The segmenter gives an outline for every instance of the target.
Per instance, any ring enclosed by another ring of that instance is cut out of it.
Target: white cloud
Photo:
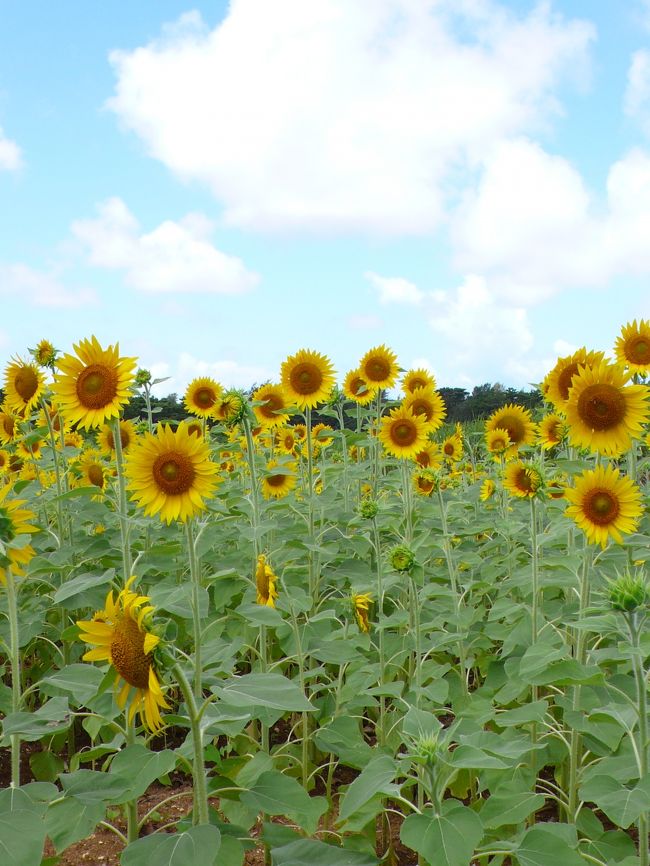
[[[153,389],[155,394],[162,396],[172,393],[177,393],[179,397],[183,395],[190,381],[198,377],[206,376],[213,378],[226,388],[248,388],[274,378],[275,373],[260,365],[241,364],[233,360],[208,361],[196,358],[190,354],[182,352],[174,364],[161,361],[145,365],[154,378],[168,378],[165,382]]]
[[[556,339],[553,344],[553,350],[557,357],[565,357],[574,353],[579,348],[576,345],[568,342],[563,339]]]
[[[0,126],[0,171],[16,171],[22,167],[23,161],[21,150],[17,144],[6,136]]]
[[[634,53],[628,70],[627,83],[624,101],[624,108],[627,115],[638,121],[646,134],[650,134],[650,51],[644,50],[639,50]]]
[[[383,323],[380,317],[374,314],[353,314],[346,319],[348,326],[354,330],[374,330],[382,326]]]
[[[580,174],[566,159],[549,154],[536,144],[524,138],[502,142],[486,155],[483,174],[476,190],[466,195],[452,222],[452,233],[457,267],[486,274],[492,291],[509,302],[527,305],[544,300],[564,289],[574,287],[604,287],[614,276],[649,274],[650,267],[650,154],[640,150],[632,150],[611,166],[607,179],[605,201],[599,201],[587,188]]]
[[[46,307],[72,309],[79,308],[97,303],[97,296],[94,290],[85,288],[74,290],[67,287],[53,274],[37,270],[22,263],[15,263],[7,265],[0,265],[0,295],[18,298],[23,302],[40,307]]]
[[[372,285],[378,292],[379,302],[383,305],[394,303],[398,304],[417,305],[421,303],[424,297],[424,293],[412,282],[402,277],[383,277],[371,271],[364,273],[365,278],[369,280]]]
[[[225,254],[214,247],[209,239],[213,226],[202,214],[190,214],[179,222],[167,220],[148,233],[142,233],[136,219],[121,198],[114,197],[98,205],[99,218],[75,221],[72,225],[72,233],[84,246],[90,264],[107,269],[125,271],[125,284],[140,291],[167,293],[201,292],[206,293],[237,294],[248,291],[257,284],[259,277],[247,269],[241,259]]]
[[[318,3],[301,0],[231,0],[225,21],[210,31],[197,12],[186,13],[157,40],[131,51],[115,51],[109,56],[117,77],[115,93],[109,104],[124,126],[140,136],[150,154],[182,178],[203,181],[225,206],[224,217],[228,224],[266,230],[289,228],[332,231],[374,231],[384,233],[426,233],[441,225],[460,165],[471,165],[500,138],[538,130],[560,111],[555,91],[566,78],[579,79],[595,29],[586,22],[564,19],[543,2],[523,17],[494,0],[322,0]]]

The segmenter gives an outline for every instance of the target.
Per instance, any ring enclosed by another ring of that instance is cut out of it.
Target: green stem
[[[129,844],[137,840],[139,833],[139,825],[138,816],[137,799],[126,801],[125,805],[127,822],[127,842]],[[135,728],[133,720],[129,721],[125,711],[125,722],[126,742],[127,746],[135,744]]]
[[[530,497],[530,521],[532,588],[531,615],[531,645],[535,646],[538,642],[539,630],[539,561],[536,502],[535,497]],[[531,738],[533,747],[537,746],[537,725],[534,721],[531,726]],[[537,764],[537,754],[535,748],[531,753],[531,767],[536,772]],[[532,701],[537,702],[539,695],[539,689],[537,685],[532,685]]]
[[[452,589],[454,604],[456,623],[456,629],[458,630],[460,621],[461,601],[457,576],[451,549],[451,543],[448,526],[446,508],[442,492],[439,486],[437,492],[441,518],[441,523],[443,539],[443,547]],[[460,671],[463,689],[466,693],[469,691],[467,677],[465,650],[463,641],[459,638],[457,645],[460,665]]]
[[[194,653],[194,692],[197,700],[200,700],[202,693],[202,684],[201,625],[200,606],[201,576],[197,557],[193,523],[189,518],[186,523],[186,534],[192,593],[192,610]]]
[[[182,669],[178,663],[173,663],[172,671],[177,681],[186,704],[191,728],[194,754],[193,777],[195,810],[194,819],[194,824],[202,825],[209,823],[209,815],[206,778],[203,749],[202,732],[200,724],[200,715],[192,689]]]
[[[5,567],[8,614],[10,634],[10,652],[12,687],[12,713],[19,712],[21,701],[21,671],[20,658],[19,627],[17,605],[17,591],[11,567]],[[10,738],[11,748],[11,787],[20,787],[20,750],[21,742],[19,734],[12,734]]]
[[[129,538],[130,532],[126,491],[126,484],[124,475],[122,441],[121,440],[120,420],[118,416],[112,421],[114,445],[115,449],[119,500],[119,512],[123,569],[123,578],[125,582],[131,577],[132,563]]]
[[[643,663],[643,653],[640,643],[640,634],[641,630],[638,620],[638,611],[633,611],[626,616],[632,648],[632,661],[637,694],[638,710],[638,738],[639,772],[641,781],[648,778],[649,761],[648,754],[650,747],[648,732],[648,710],[646,674]],[[649,851],[648,846],[648,811],[644,811],[638,818],[639,852],[639,860],[640,866],[648,866]]]
[[[293,605],[290,602],[290,613],[292,628],[296,645],[296,653],[300,688],[305,697],[309,698],[306,687],[305,670],[305,659],[302,646],[302,642],[298,625],[297,619]],[[307,790],[309,775],[309,716],[308,712],[302,711],[302,733],[301,754],[302,784],[304,789]]]
[[[381,546],[378,526],[375,516],[372,520],[376,567],[377,593],[377,620],[379,667],[379,685],[381,690],[385,681],[385,658],[383,617],[384,609],[384,590]],[[384,746],[386,741],[385,728],[385,696],[380,693],[379,700],[380,704],[377,728],[377,742],[380,747]]]

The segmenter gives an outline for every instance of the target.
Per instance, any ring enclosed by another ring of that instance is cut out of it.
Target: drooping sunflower
[[[12,500],[7,497],[12,490],[13,486],[10,482],[0,489],[0,584],[6,585],[6,568],[11,568],[12,573],[21,576],[25,574],[25,568],[36,553],[30,545],[13,545],[14,540],[21,535],[30,535],[39,531],[38,527],[29,522],[35,518],[35,514],[31,511],[21,507],[26,500]]]
[[[427,370],[423,368],[409,370],[405,373],[401,381],[401,385],[402,389],[405,394],[412,394],[416,389],[427,388],[435,390],[436,384],[435,377]]]
[[[243,417],[246,410],[246,401],[243,393],[235,389],[231,389],[221,394],[212,410],[212,417],[228,426],[236,425]]]
[[[402,407],[398,407],[391,410],[389,414],[381,419],[381,427],[378,437],[386,451],[393,456],[402,459],[412,459],[427,445],[430,427],[422,415],[416,414],[409,409]]]
[[[569,396],[573,378],[578,372],[580,366],[592,367],[601,363],[604,358],[604,353],[600,351],[588,351],[584,346],[569,356],[559,358],[552,370],[546,375],[542,388],[546,398],[555,406],[556,410],[563,412]]]
[[[301,410],[314,407],[327,400],[335,383],[335,373],[330,360],[324,355],[311,350],[300,350],[295,354],[289,357],[281,364],[281,381],[288,400],[295,404]]]
[[[395,384],[399,371],[396,354],[383,344],[368,351],[361,360],[359,370],[361,377],[367,382],[368,386],[376,390],[386,388],[390,388]]]
[[[191,381],[187,387],[184,397],[184,403],[188,412],[202,418],[207,418],[211,416],[216,406],[223,389],[217,382],[208,377],[199,377]]]
[[[530,411],[517,404],[507,404],[493,412],[485,422],[486,435],[490,430],[501,429],[507,431],[511,444],[517,447],[533,443],[535,438],[535,428]]]
[[[424,469],[431,469],[433,470],[441,468],[443,458],[439,443],[427,442],[426,446],[419,452],[414,457],[415,462]]]
[[[105,424],[100,429],[97,435],[97,445],[102,454],[110,458],[115,457],[115,440],[113,426],[110,424]],[[133,422],[129,420],[120,420],[119,424],[120,436],[120,441],[123,453],[126,454],[133,445],[136,440],[136,431]]]
[[[280,384],[266,384],[257,389],[252,395],[252,399],[257,405],[253,405],[253,411],[260,425],[264,427],[275,427],[282,426],[287,421],[287,400],[284,390]]]
[[[14,440],[19,434],[19,426],[20,418],[4,403],[0,411],[0,444],[8,444]]]
[[[542,418],[538,425],[538,440],[544,450],[548,450],[562,443],[566,437],[567,431],[566,419],[560,415],[553,413],[549,413]]]
[[[568,436],[571,444],[593,450],[609,456],[617,456],[629,449],[633,438],[639,435],[650,414],[650,387],[640,384],[628,384],[630,374],[615,365],[602,362],[596,367],[581,367],[579,373],[573,377],[573,383],[565,409],[569,426]]]
[[[262,479],[262,493],[265,499],[269,499],[273,498],[278,499],[284,498],[296,485],[295,463],[291,462],[285,463],[281,463],[274,459],[267,461],[267,472]]]
[[[403,407],[411,409],[416,414],[423,415],[425,419],[430,425],[430,430],[435,431],[442,425],[446,416],[446,407],[444,401],[438,392],[431,388],[416,388],[407,395],[402,402]]]
[[[23,360],[16,355],[5,369],[4,382],[5,402],[7,407],[22,416],[27,416],[38,403],[45,389],[45,382],[42,372],[36,364]]]
[[[119,357],[119,344],[103,349],[93,335],[90,340],[85,339],[73,346],[76,355],[66,354],[58,360],[53,390],[55,398],[63,414],[70,423],[77,423],[80,428],[94,428],[117,416],[130,398],[136,362],[135,358]]]
[[[369,593],[354,593],[351,598],[353,611],[360,631],[367,633],[370,631],[369,613],[369,608],[372,601],[372,595]]]
[[[275,608],[275,601],[278,597],[278,592],[276,588],[277,576],[267,561],[265,554],[259,554],[257,561],[256,572],[255,576],[256,582],[256,599],[258,604]]]
[[[488,452],[493,455],[498,460],[508,453],[512,445],[509,435],[507,430],[500,428],[495,428],[485,432],[486,445]]]
[[[160,638],[150,630],[150,619],[155,609],[149,602],[149,596],[139,595],[130,588],[135,578],[131,577],[115,599],[112,590],[107,595],[104,609],[95,613],[91,621],[77,621],[77,625],[81,630],[80,639],[94,647],[83,655],[83,661],[108,661],[118,675],[116,686],[122,681],[117,696],[117,704],[123,711],[129,702],[130,691],[135,690],[130,702],[127,717],[130,723],[138,712],[141,722],[150,731],[156,734],[163,726],[160,710],[170,708],[163,695],[153,661],[152,652],[159,643]]]
[[[480,490],[480,500],[484,502],[491,498],[494,493],[496,489],[496,485],[494,480],[490,478],[486,478],[482,483]]]
[[[157,426],[155,434],[145,433],[129,452],[126,458],[125,471],[132,500],[142,507],[147,515],[157,515],[169,524],[173,519],[184,522],[205,508],[205,500],[211,497],[218,482],[216,465],[211,461],[209,447],[205,440],[189,433],[185,423],[181,422],[176,430],[165,424]]]
[[[512,495],[522,498],[532,498],[540,489],[542,485],[542,476],[539,470],[531,464],[526,464],[518,460],[509,464],[506,468],[503,484],[505,489]]]
[[[463,454],[463,446],[462,439],[455,434],[453,434],[444,440],[441,446],[441,452],[446,460],[451,463],[455,463],[459,461]]]
[[[565,509],[565,514],[573,519],[585,534],[589,542],[605,547],[610,536],[618,543],[622,543],[622,533],[630,533],[635,531],[642,513],[641,493],[637,485],[628,476],[621,476],[619,469],[611,466],[598,466],[593,470],[587,470],[575,479],[575,487],[565,487],[564,496],[571,504]]]
[[[346,398],[361,406],[365,406],[371,403],[376,395],[376,388],[370,387],[368,383],[361,375],[358,369],[349,371],[346,375],[343,385],[343,392]]]
[[[67,448],[72,448],[79,449],[83,447],[84,441],[83,436],[79,432],[75,430],[66,432],[64,438],[64,446]]]
[[[637,323],[636,319],[631,323],[627,323],[621,330],[621,335],[616,339],[615,350],[617,359],[620,364],[627,367],[631,373],[635,373],[644,376],[650,372],[650,321],[642,319]]]

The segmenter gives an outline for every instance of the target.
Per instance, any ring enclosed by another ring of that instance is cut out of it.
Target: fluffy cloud
[[[227,223],[266,230],[284,228],[391,233],[426,233],[441,225],[459,166],[471,164],[503,137],[532,132],[546,124],[558,112],[557,89],[566,77],[580,76],[594,32],[592,25],[553,14],[545,2],[521,17],[494,0],[375,0],[371,3],[340,0],[307,3],[302,0],[231,0],[225,21],[209,30],[197,12],[186,13],[157,40],[131,51],[115,51],[110,58],[117,78],[115,94],[108,104],[123,124],[141,138],[150,154],[182,178],[203,181],[223,204]]]
[[[0,126],[0,171],[15,171],[19,169],[23,163],[21,151],[18,145],[13,141],[6,137],[2,128]]]
[[[183,394],[189,382],[198,377],[207,376],[215,379],[226,388],[249,388],[255,383],[259,384],[273,378],[275,374],[262,366],[243,364],[233,360],[208,361],[196,358],[190,354],[182,352],[173,365],[166,362],[155,362],[147,366],[154,378],[168,378],[165,382],[155,388],[154,392],[161,396],[171,393]],[[173,377],[169,374],[173,370]]]
[[[87,252],[89,263],[99,267],[123,271],[126,285],[142,291],[168,293],[196,292],[230,294],[238,294],[253,288],[258,282],[257,275],[247,270],[240,259],[217,250],[208,239],[213,225],[202,215],[192,214],[177,222],[167,220],[149,233],[142,233],[138,222],[121,199],[114,197],[100,205],[98,218],[73,222],[72,233],[83,245]]]
[[[607,179],[605,195],[598,199],[586,186],[580,174],[566,159],[550,154],[526,138],[500,142],[485,158],[483,173],[476,190],[466,195],[451,224],[456,265],[464,270],[478,271],[488,276],[491,289],[506,300],[527,305],[544,300],[563,289],[573,287],[604,287],[614,276],[650,274],[650,155],[642,150],[632,150],[611,166]]]
[[[624,108],[626,114],[639,122],[645,133],[650,135],[650,51],[644,50],[638,50],[632,56],[627,78],[627,84],[624,101]]]
[[[95,304],[97,300],[96,293],[91,289],[72,290],[65,286],[55,274],[39,271],[21,262],[7,265],[0,265],[0,294],[11,297],[18,298],[23,302],[42,307],[73,309]]]
[[[417,305],[421,303],[424,297],[424,293],[412,282],[402,277],[383,277],[373,272],[366,272],[364,275],[378,292],[379,302],[383,305],[394,303],[398,304]]]

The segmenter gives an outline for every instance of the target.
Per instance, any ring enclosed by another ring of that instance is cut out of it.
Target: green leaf
[[[502,711],[497,714],[495,718],[495,723],[500,727],[508,727],[535,722],[541,723],[548,708],[548,701],[544,700],[537,701],[528,703],[514,709]]]
[[[271,815],[283,815],[289,817],[310,835],[316,832],[319,818],[326,812],[328,805],[325,797],[311,797],[303,787],[294,779],[276,770],[271,770],[262,774],[251,789],[240,796],[241,802],[252,809]]]
[[[64,582],[55,593],[53,597],[53,601],[58,604],[73,598],[86,591],[102,585],[109,584],[115,575],[115,569],[109,569],[99,576],[96,572],[84,573]],[[65,607],[73,607],[78,606],[75,604],[70,604]]]
[[[120,802],[129,788],[129,780],[98,771],[81,769],[69,774],[61,774],[59,779],[66,796],[77,797],[84,802],[108,802],[113,803]]]
[[[397,772],[397,764],[392,758],[386,755],[379,755],[372,760],[355,780],[351,784],[345,794],[340,807],[339,818],[342,822],[347,819],[378,793],[389,795],[396,792],[396,786],[392,784]]]
[[[339,716],[328,725],[317,730],[313,735],[316,746],[322,751],[335,753],[345,765],[361,770],[373,758],[373,750],[364,740],[360,730],[358,721],[348,716]]]
[[[450,764],[455,767],[473,769],[506,769],[510,764],[495,756],[489,754],[476,746],[464,744],[458,746],[453,752],[451,757]]]
[[[314,840],[298,840],[271,851],[272,862],[273,866],[377,866],[379,860],[371,854],[355,852]]]
[[[23,811],[32,812],[39,816],[43,814],[45,808],[44,804],[37,802],[29,796],[28,792],[23,787],[10,787],[5,789],[0,789],[0,814],[8,814],[17,811]]]
[[[623,829],[627,829],[643,812],[650,811],[650,778],[643,779],[633,788],[628,788],[612,777],[604,775],[595,775],[582,785],[580,789],[580,795],[583,800],[594,802],[613,822]]]
[[[50,751],[42,750],[31,754],[29,758],[29,764],[35,778],[40,781],[55,781],[59,774],[64,768],[64,762],[62,758]]]
[[[152,585],[150,593],[151,602],[156,608],[166,611],[176,616],[186,619],[192,619],[192,588],[187,582],[180,584],[166,582]],[[206,588],[199,587],[199,608],[201,620],[207,616],[209,608],[209,595]]]
[[[315,711],[315,707],[307,700],[300,688],[296,684],[279,674],[269,673],[262,674],[248,674],[231,679],[222,686],[213,686],[212,691],[224,702],[237,707],[245,707],[251,710],[257,706],[297,712],[302,711]]]
[[[536,826],[527,831],[515,853],[520,866],[569,866],[585,866],[585,862],[582,857],[561,838],[553,832],[542,826]]]
[[[153,781],[170,772],[176,767],[176,753],[169,749],[153,752],[140,743],[136,743],[126,747],[117,754],[111,763],[110,775],[120,777],[128,787],[122,799],[113,802],[123,802],[129,799],[135,799],[141,796]]]
[[[71,694],[79,705],[86,705],[97,693],[103,678],[102,670],[90,664],[71,664],[49,676],[43,678],[43,683]]]
[[[521,794],[516,793],[511,795],[494,795],[489,798],[479,813],[483,824],[486,829],[495,829],[503,826],[520,824],[531,814],[544,806],[545,799],[542,795],[533,793]]]
[[[70,845],[84,838],[92,833],[98,822],[104,818],[105,812],[105,805],[100,802],[85,802],[74,797],[66,797],[49,806],[45,815],[45,826],[49,837],[57,852],[61,852]]]
[[[478,815],[456,800],[445,800],[440,815],[430,809],[418,814],[409,815],[403,822],[400,833],[400,837],[403,843],[418,853],[432,866],[469,866],[473,853],[483,834],[482,823]]]
[[[154,863],[159,866],[216,866],[221,839],[221,835],[217,827],[208,824],[194,827],[185,832],[173,834],[154,834],[137,840],[129,845],[122,853],[120,859],[121,866],[150,866]]]
[[[7,715],[3,721],[3,736],[7,737],[12,734],[19,734],[23,740],[32,741],[38,740],[45,736],[54,734],[67,729],[70,723],[70,715],[67,698],[56,697],[47,702],[35,712],[18,712]]]
[[[4,866],[40,866],[46,834],[45,826],[40,815],[33,811],[19,809],[14,811],[0,813],[0,858]]]

